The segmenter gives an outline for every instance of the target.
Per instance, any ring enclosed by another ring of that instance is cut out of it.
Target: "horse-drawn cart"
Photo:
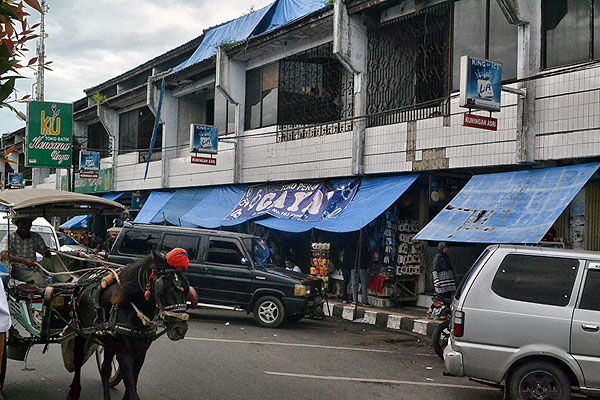
[[[189,285],[185,272],[190,262],[185,249],[175,248],[165,254],[154,252],[128,266],[116,265],[92,256],[76,255],[55,252],[41,262],[27,262],[38,269],[42,277],[31,277],[31,283],[9,279],[6,289],[13,325],[20,325],[20,330],[10,328],[6,355],[24,360],[31,346],[39,344],[61,343],[64,365],[74,376],[67,399],[75,400],[80,398],[81,391],[80,376],[82,366],[95,350],[100,370],[105,400],[110,400],[109,387],[118,383],[122,374],[125,387],[124,398],[137,399],[137,381],[149,345],[164,333],[173,341],[183,339],[187,331],[187,323],[189,316],[186,312],[188,301],[193,308],[197,303],[197,293]],[[17,190],[0,192],[0,205],[10,218],[30,220],[36,217],[70,217],[78,215],[125,213],[124,207],[115,202],[98,197],[54,190]],[[21,263],[25,260],[17,255],[15,259],[8,250],[8,259]],[[7,223],[7,233],[12,230]],[[14,239],[24,240],[20,235]],[[14,279],[14,270],[9,273]],[[10,239],[7,248],[11,250]]]

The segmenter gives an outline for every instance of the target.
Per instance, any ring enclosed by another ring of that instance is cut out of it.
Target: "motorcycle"
[[[443,359],[443,352],[448,342],[450,335],[451,305],[451,299],[446,299],[435,296],[431,298],[433,302],[428,311],[427,316],[435,321],[443,321],[437,325],[433,334],[433,348],[438,356]]]

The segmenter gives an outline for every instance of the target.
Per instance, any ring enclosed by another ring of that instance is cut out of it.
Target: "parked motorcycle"
[[[450,335],[451,303],[451,299],[446,299],[435,296],[431,298],[433,302],[429,309],[427,314],[429,318],[433,319],[435,321],[443,321],[437,325],[433,334],[433,348],[438,356],[443,359],[443,352],[448,342]]]

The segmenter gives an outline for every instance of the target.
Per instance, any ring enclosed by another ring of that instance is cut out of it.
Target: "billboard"
[[[73,112],[73,104],[67,103],[33,101],[28,103],[27,110],[26,145],[26,167],[70,168],[72,163]]]
[[[190,149],[192,153],[196,153],[217,154],[218,150],[218,128],[214,126],[203,125],[199,124],[191,124],[190,129]]]
[[[80,164],[79,169],[86,171],[98,171],[100,168],[100,152],[84,151],[80,151]]]
[[[493,111],[500,111],[501,103],[501,92],[502,64],[487,60],[478,59],[467,56],[462,56],[460,67],[460,90],[459,105],[466,108]]]
[[[13,188],[24,188],[23,175],[22,173],[8,173],[8,187]]]

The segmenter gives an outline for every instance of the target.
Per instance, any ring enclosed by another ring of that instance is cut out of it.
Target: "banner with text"
[[[337,217],[345,210],[354,197],[360,184],[360,180],[350,180],[345,183],[334,188],[325,183],[290,183],[274,185],[262,185],[250,187],[234,209],[225,219],[229,220],[236,219],[248,219],[267,214],[280,218],[293,219],[307,221],[318,221]]]
[[[33,101],[28,103],[27,112],[27,129],[26,166],[31,167],[70,168],[72,161],[73,113],[73,103],[62,103]]]
[[[79,193],[96,193],[109,192],[113,190],[113,181],[112,183],[113,171],[111,167],[107,169],[99,170],[96,178],[81,178],[76,173],[74,184],[75,187],[73,191]],[[68,191],[68,181],[66,176],[61,176],[61,190]]]

